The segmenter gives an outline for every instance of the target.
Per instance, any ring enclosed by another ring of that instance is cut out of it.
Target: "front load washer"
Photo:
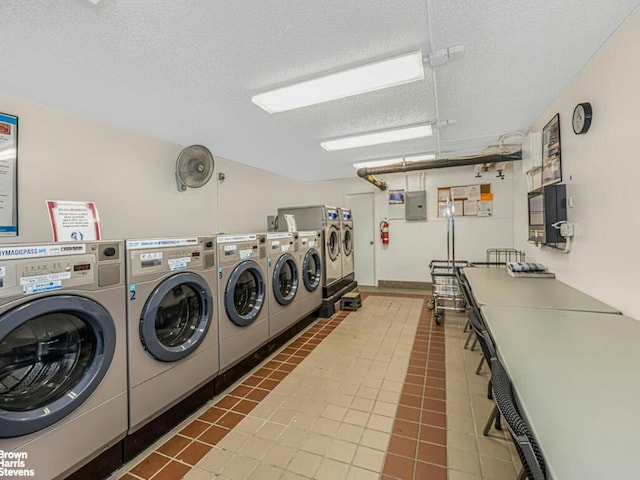
[[[343,278],[354,279],[354,263],[353,224],[351,209],[339,208],[339,215],[341,222],[341,226],[342,272]]]
[[[267,278],[269,316],[269,337],[273,338],[295,323],[300,319],[296,307],[300,279],[298,260],[296,256],[298,234],[290,232],[266,233],[268,273]]]
[[[0,450],[3,454],[0,465],[3,475],[12,478],[24,477],[45,480],[64,478],[125,437],[127,426],[127,379],[124,246],[122,241],[89,241],[91,242],[24,245],[5,245],[0,248]]]
[[[323,205],[315,206],[287,207],[278,208],[278,228],[286,230],[288,226],[286,215],[294,215],[298,231],[313,230],[318,230],[322,232],[323,276],[323,296],[329,297],[339,290],[346,282],[343,281],[341,256],[340,221],[337,208]]]
[[[266,295],[267,289],[267,273],[266,234],[231,234],[229,235],[218,235],[216,239],[219,263],[218,272],[218,295],[220,344],[219,348],[220,358],[220,372],[222,373],[258,349],[269,340],[269,319]]]
[[[300,269],[300,285],[298,291],[298,298],[296,301],[297,318],[304,318],[319,308],[322,303],[322,261],[319,249],[321,246],[321,235],[319,231],[303,231],[298,233],[298,254]]]
[[[129,375],[129,434],[134,432],[215,377],[218,371],[218,336],[217,313],[214,297],[217,285],[214,237],[175,238],[126,240]]]

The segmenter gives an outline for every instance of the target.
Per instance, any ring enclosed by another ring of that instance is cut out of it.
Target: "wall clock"
[[[575,134],[582,134],[586,133],[589,129],[591,124],[592,116],[592,108],[590,103],[584,102],[577,105],[574,110],[572,120],[573,130]]]

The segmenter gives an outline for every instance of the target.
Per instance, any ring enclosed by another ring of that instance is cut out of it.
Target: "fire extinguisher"
[[[383,246],[389,244],[389,223],[386,221],[381,221],[380,224],[380,234]]]

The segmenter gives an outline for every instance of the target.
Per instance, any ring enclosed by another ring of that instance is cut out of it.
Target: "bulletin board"
[[[438,199],[438,217],[444,218],[448,216],[452,213],[457,217],[488,217],[492,216],[492,209],[493,195],[491,192],[491,184],[474,184],[472,185],[438,187],[437,191]],[[453,211],[449,211],[452,205]]]

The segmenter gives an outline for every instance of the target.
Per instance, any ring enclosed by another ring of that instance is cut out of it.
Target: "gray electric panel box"
[[[426,220],[427,216],[426,207],[426,191],[413,191],[411,192],[406,192],[405,197],[405,216],[406,220]]]

